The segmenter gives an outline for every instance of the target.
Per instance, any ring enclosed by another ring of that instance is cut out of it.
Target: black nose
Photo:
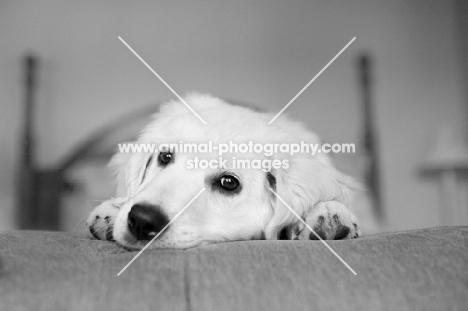
[[[131,209],[128,215],[128,221],[127,221],[129,230],[134,237],[138,240],[150,240],[168,224],[169,220],[165,214],[163,214],[157,206],[150,205],[136,204]]]

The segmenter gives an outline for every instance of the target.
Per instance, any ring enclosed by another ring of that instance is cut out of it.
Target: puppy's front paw
[[[359,237],[361,234],[357,221],[355,217],[348,208],[338,201],[319,202],[306,217],[305,220],[307,224],[311,227],[316,234],[315,234],[301,224],[296,231],[296,239],[303,240],[316,240],[320,239],[315,235],[318,234],[322,240],[332,240],[351,239]]]
[[[105,201],[95,208],[90,214],[86,223],[89,229],[90,234],[95,238],[99,240],[105,240],[114,241],[113,236],[113,228],[116,216],[119,210],[121,205],[125,202],[125,198],[112,198],[111,200]]]

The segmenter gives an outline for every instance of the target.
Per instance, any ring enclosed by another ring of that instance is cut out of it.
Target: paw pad
[[[348,237],[349,231],[350,233],[350,228],[346,226],[340,225],[337,230],[335,236],[334,240],[339,240],[344,239],[347,235]]]
[[[327,238],[327,237],[326,233],[319,228],[320,227],[315,227],[314,230],[317,235],[319,235],[322,240],[326,240]],[[319,238],[313,233],[315,232],[311,232],[309,237],[311,241],[312,240],[319,240]]]
[[[93,237],[99,240],[100,239],[98,235],[97,234],[97,233],[94,228],[92,224],[91,226],[89,226],[90,233],[91,233]]]

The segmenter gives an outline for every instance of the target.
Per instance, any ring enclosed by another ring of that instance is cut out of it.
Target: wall
[[[41,57],[36,133],[39,141],[39,163],[45,167],[54,165],[79,141],[114,118],[153,101],[174,97],[122,44],[116,37],[121,36],[179,93],[197,90],[264,106],[274,111],[281,109],[353,36],[358,39],[288,109],[288,113],[306,122],[329,142],[357,142],[361,128],[359,95],[356,82],[355,59],[360,52],[368,51],[375,55],[377,116],[382,140],[384,201],[389,230],[414,228],[438,225],[438,196],[436,183],[418,176],[418,168],[438,127],[445,124],[460,126],[466,121],[466,109],[463,105],[454,21],[455,11],[453,1],[402,0],[396,1],[224,1],[73,1],[40,0],[34,1],[3,1],[0,5],[0,73],[0,229],[13,229],[12,215],[15,165],[17,161],[22,98],[20,57],[31,50]]]

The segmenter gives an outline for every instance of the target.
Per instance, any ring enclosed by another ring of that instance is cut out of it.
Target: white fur
[[[212,188],[208,178],[220,173],[220,169],[192,170],[187,169],[186,162],[192,155],[175,154],[175,162],[161,169],[154,160],[146,172],[145,180],[141,181],[149,154],[116,154],[110,163],[117,171],[118,195],[123,203],[113,220],[113,236],[118,243],[130,248],[142,248],[148,241],[138,241],[128,232],[127,217],[132,205],[143,202],[157,206],[171,219],[203,188],[207,189],[187,209],[150,247],[157,248],[184,248],[223,241],[257,239],[277,239],[279,231],[285,227],[293,227],[300,222],[268,189],[269,185],[263,170],[229,170],[238,175],[243,189],[238,195],[226,196]],[[273,115],[254,111],[248,108],[230,105],[219,99],[206,95],[191,94],[184,99],[206,122],[206,126],[179,101],[171,101],[164,105],[154,119],[142,132],[137,141],[149,143],[207,142],[211,140],[215,143],[234,141],[238,143],[252,141],[262,143],[297,143],[304,141],[311,143],[320,143],[319,138],[299,123],[283,115],[272,124],[268,125]],[[271,159],[289,160],[289,168],[271,171],[276,178],[276,191],[296,212],[304,218],[323,202],[337,202],[335,210],[346,223],[355,223],[354,217],[347,209],[351,202],[353,189],[357,188],[353,180],[336,170],[325,153],[320,153],[314,156],[278,154],[273,155]],[[104,207],[98,207],[88,221],[89,226]],[[218,158],[217,154],[196,154],[200,158]],[[241,157],[237,154],[224,154],[224,158]],[[262,153],[248,156],[267,159]]]

